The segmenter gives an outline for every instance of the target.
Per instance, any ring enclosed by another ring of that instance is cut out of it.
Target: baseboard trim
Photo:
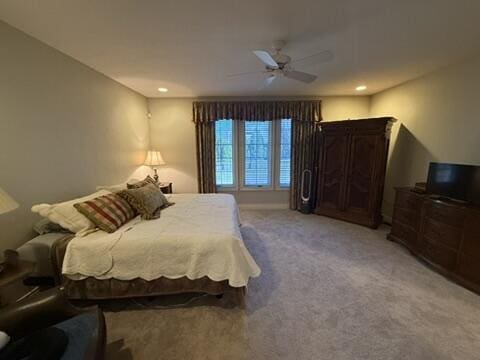
[[[239,204],[239,208],[242,210],[284,210],[289,209],[289,204],[278,203],[274,203],[266,204],[262,203],[264,204]]]

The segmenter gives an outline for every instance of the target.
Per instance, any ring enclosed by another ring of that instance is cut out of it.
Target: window
[[[278,176],[278,185],[281,187],[290,187],[291,167],[291,119],[282,119],[280,123],[279,147]]]
[[[226,187],[235,187],[235,161],[234,124],[232,120],[220,120],[215,122],[215,142],[216,164],[216,182],[217,186]]]
[[[271,126],[271,121],[244,121],[244,149],[243,153],[244,163],[244,172],[243,170],[244,180],[243,185],[247,187],[252,186],[262,187],[263,186],[271,186],[271,175],[272,153],[271,149],[272,145]]]
[[[291,166],[291,119],[284,119],[280,121],[247,121],[217,120],[215,125],[216,145],[216,187],[233,190],[261,190],[286,189],[290,188]]]

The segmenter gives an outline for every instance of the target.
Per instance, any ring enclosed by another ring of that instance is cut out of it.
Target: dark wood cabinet
[[[376,228],[381,223],[381,208],[389,141],[390,128],[394,119],[389,117],[380,118],[327,122],[321,123],[317,194],[315,209],[315,213],[332,217]]]
[[[392,226],[389,238],[401,243],[413,252],[418,252],[420,247],[419,244],[419,234],[422,205],[425,196],[412,192],[409,188],[404,191],[397,190],[396,193],[394,211],[392,219]]]
[[[348,138],[346,134],[322,133],[322,143],[321,154],[322,158],[320,172],[317,200],[317,207],[320,206],[328,210],[329,208],[333,211],[341,210],[341,206],[343,203],[343,195],[345,191],[345,181],[344,183],[347,154],[347,146]]]
[[[396,188],[396,196],[392,221],[392,228],[388,238],[404,245],[414,254],[439,272],[466,287],[480,293],[480,208],[471,207],[450,201],[440,200],[426,194],[417,194],[410,188]]]

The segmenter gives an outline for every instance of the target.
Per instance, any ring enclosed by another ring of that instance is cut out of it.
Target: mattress
[[[79,280],[91,277],[100,280],[112,279],[121,280],[141,279],[149,281],[161,278],[178,279],[185,277],[191,280],[200,279],[206,277],[214,281],[227,281],[231,287],[243,287],[247,285],[249,278],[259,276],[260,270],[245,245],[241,236],[237,205],[232,195],[226,194],[172,194],[169,199],[176,204],[163,210],[159,219],[143,221],[138,218],[134,219],[112,234],[99,231],[83,237],[76,237],[71,240],[66,250],[61,273],[71,280]]]

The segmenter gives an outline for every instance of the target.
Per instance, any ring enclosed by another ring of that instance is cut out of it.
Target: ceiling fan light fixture
[[[363,91],[367,89],[367,86],[365,85],[360,85],[356,87],[355,90],[358,91]]]
[[[285,40],[274,41],[272,45],[272,50],[253,50],[253,54],[264,64],[264,71],[242,73],[227,75],[229,77],[233,77],[250,74],[261,73],[265,74],[264,85],[259,89],[263,89],[270,85],[276,77],[285,77],[285,78],[301,82],[305,84],[309,84],[313,82],[317,79],[317,75],[312,74],[296,70],[296,66],[293,67],[289,64],[295,63],[300,65],[306,61],[310,62],[310,64],[327,62],[333,60],[333,53],[328,50],[295,60],[281,51],[286,44]]]

